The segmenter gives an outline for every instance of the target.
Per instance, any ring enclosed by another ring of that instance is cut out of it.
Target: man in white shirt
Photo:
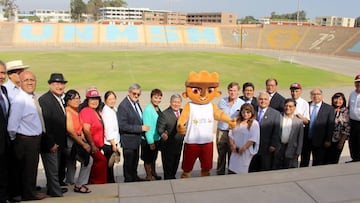
[[[18,189],[21,193],[22,200],[38,200],[43,199],[48,196],[46,194],[35,191],[36,185],[36,181],[39,158],[41,140],[41,136],[43,132],[43,128],[41,114],[34,99],[34,92],[36,88],[36,78],[34,74],[28,71],[24,71],[20,74],[21,84],[21,89],[14,99],[10,110],[8,126],[8,130],[11,140],[17,140],[14,143],[14,153],[19,169],[19,175],[21,180],[21,184]]]
[[[291,96],[296,102],[296,108],[294,114],[299,118],[302,120],[303,124],[308,124],[309,120],[310,120],[309,109],[309,103],[301,97],[302,91],[302,86],[298,83],[292,83],[289,88],[290,90]]]
[[[280,121],[281,135],[281,145],[279,150],[275,154],[275,168],[277,169],[298,168],[298,158],[301,153],[302,149],[303,141],[303,135],[304,129],[302,120],[295,115],[295,110],[297,106],[296,99],[290,98],[285,100],[284,111],[281,115]]]
[[[354,82],[355,90],[350,93],[349,100],[349,110],[351,127],[349,141],[349,147],[350,153],[352,160],[352,162],[355,162],[360,161],[360,74],[355,77]]]

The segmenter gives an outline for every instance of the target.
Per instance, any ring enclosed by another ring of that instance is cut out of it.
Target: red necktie
[[[177,118],[181,115],[180,114],[179,111],[176,111],[175,114]]]

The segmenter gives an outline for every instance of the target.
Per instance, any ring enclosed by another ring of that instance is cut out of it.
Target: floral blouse
[[[339,112],[335,112],[335,125],[333,134],[332,138],[332,142],[338,142],[341,138],[344,135],[349,136],[350,134],[350,124],[349,113],[348,108],[344,107],[342,107]]]

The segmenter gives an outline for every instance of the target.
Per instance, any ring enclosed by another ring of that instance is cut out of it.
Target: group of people
[[[171,95],[169,107],[163,110],[159,107],[163,94],[160,89],[153,89],[150,94],[150,103],[142,110],[139,101],[141,94],[141,86],[135,83],[130,86],[127,93],[116,109],[116,94],[112,91],[107,91],[102,99],[96,87],[87,88],[83,103],[77,90],[71,89],[65,92],[66,81],[62,73],[52,73],[48,81],[49,91],[39,97],[35,94],[36,86],[36,76],[19,60],[6,63],[0,61],[0,83],[1,87],[0,102],[0,163],[0,202],[9,202],[19,200],[39,200],[48,197],[61,197],[67,190],[67,185],[73,185],[73,192],[90,193],[89,184],[115,183],[113,167],[115,161],[122,153],[124,182],[149,181],[162,179],[157,173],[155,164],[160,150],[164,175],[164,179],[175,179],[179,165],[185,136],[177,132],[177,120],[181,113],[182,97],[178,94]],[[277,80],[272,78],[266,80],[266,92],[261,92],[255,97],[255,86],[250,82],[244,83],[242,87],[243,96],[240,96],[240,85],[234,81],[227,86],[228,94],[219,101],[218,107],[230,117],[236,119],[236,127],[230,130],[227,123],[217,122],[216,143],[218,154],[217,175],[252,172],[299,167],[298,156],[301,158],[300,167],[309,166],[311,153],[313,166],[338,163],[345,141],[349,139],[350,152],[353,161],[360,161],[360,75],[356,75],[354,83],[356,89],[350,94],[348,107],[344,94],[339,92],[332,97],[332,104],[327,104],[323,101],[322,90],[312,89],[309,102],[301,98],[302,87],[298,82],[290,85],[290,97],[286,99],[277,92]],[[46,193],[41,193],[42,189],[36,186],[37,172],[39,156],[41,156],[47,180]],[[143,160],[146,178],[139,177],[137,171],[139,159]],[[81,162],[79,175],[75,180],[76,162]]]
[[[237,126],[232,130],[224,123],[218,122],[216,134],[216,142],[218,154],[217,169],[217,175],[226,175],[226,169],[228,165],[228,174],[253,172],[293,168],[309,166],[312,155],[312,166],[338,163],[346,140],[349,140],[349,146],[352,162],[359,161],[360,133],[359,129],[360,123],[360,75],[356,75],[354,81],[355,90],[350,93],[348,107],[345,95],[339,91],[331,97],[331,104],[324,103],[322,90],[317,88],[311,90],[309,102],[302,98],[302,86],[298,83],[292,83],[289,88],[290,92],[289,98],[285,98],[277,92],[278,81],[273,78],[265,80],[266,91],[259,93],[257,97],[254,96],[255,86],[250,82],[244,83],[242,87],[243,96],[239,97],[240,85],[234,81],[228,85],[228,96],[221,99],[218,106],[231,117],[237,119]],[[298,160],[300,156],[300,164]]]

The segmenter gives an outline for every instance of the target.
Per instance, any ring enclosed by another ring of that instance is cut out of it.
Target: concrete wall
[[[220,26],[216,27],[208,26],[177,26],[145,25],[125,25],[91,24],[60,24],[15,23],[2,23],[0,26],[0,46],[31,47],[120,47],[143,46],[166,47],[210,47],[214,48],[219,47],[235,47],[240,48],[281,50],[306,52],[320,54],[344,56],[360,58],[360,28],[323,27],[308,27],[292,26],[270,25],[246,27],[241,25],[231,26]]]

